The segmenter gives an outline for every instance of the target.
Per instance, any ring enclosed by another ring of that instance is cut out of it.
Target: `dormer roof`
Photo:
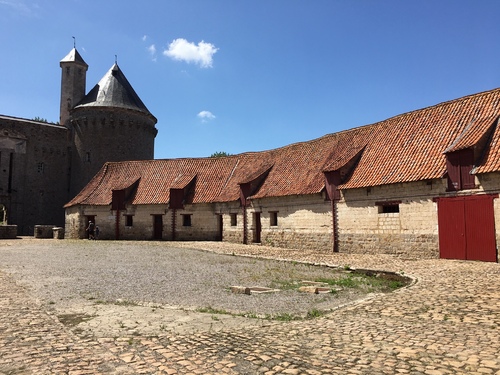
[[[151,116],[152,115],[137,94],[117,64],[115,63],[107,73],[103,77],[75,107],[75,108],[92,107],[111,107],[132,110],[141,112]]]

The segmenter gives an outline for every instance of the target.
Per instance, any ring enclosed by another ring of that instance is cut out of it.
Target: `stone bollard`
[[[60,227],[55,227],[51,230],[53,230],[53,238],[56,239],[64,239],[64,228]]]
[[[53,238],[53,225],[35,225],[34,232],[34,237],[37,238]]]
[[[17,225],[0,225],[0,239],[15,239],[17,236]]]

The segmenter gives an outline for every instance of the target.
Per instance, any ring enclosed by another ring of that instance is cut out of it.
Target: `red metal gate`
[[[456,259],[490,261],[497,262],[496,238],[494,220],[493,199],[497,196],[493,195],[477,195],[475,196],[468,196],[448,198],[441,198],[437,199],[438,205],[438,225],[440,257],[450,259]]]

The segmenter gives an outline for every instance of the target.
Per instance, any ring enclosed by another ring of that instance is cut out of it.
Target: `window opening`
[[[399,205],[385,205],[383,206],[379,206],[379,213],[399,213]]]
[[[277,226],[278,224],[278,212],[276,211],[270,211],[270,226]]]
[[[231,226],[237,226],[237,215],[236,213],[232,213],[230,214],[231,222]]]
[[[183,226],[186,227],[190,227],[192,225],[191,220],[191,214],[184,214],[182,215],[183,221]]]
[[[125,226],[128,227],[132,227],[133,225],[133,215],[125,215]]]
[[[400,209],[399,205],[401,204],[401,201],[387,201],[383,202],[377,202],[375,203],[378,208],[378,213],[380,214],[393,213],[399,213]]]

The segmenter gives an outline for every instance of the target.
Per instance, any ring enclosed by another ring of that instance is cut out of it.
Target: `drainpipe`
[[[339,252],[338,235],[338,221],[336,203],[340,198],[340,193],[337,187],[340,185],[341,181],[340,170],[335,170],[333,171],[324,171],[325,179],[325,184],[326,192],[328,197],[331,201],[332,217],[332,230],[333,252]]]
[[[173,208],[172,211],[172,241],[175,241],[176,239],[176,213],[177,209]]]
[[[333,227],[332,225],[333,231],[333,251],[334,253],[339,252],[338,237],[337,213],[336,205],[335,201],[337,200],[333,199],[331,200],[332,204],[332,221]]]
[[[248,223],[247,214],[246,205],[245,203],[242,207],[243,213],[243,244],[247,244],[248,243],[247,228]]]
[[[248,242],[247,228],[248,224],[247,209],[246,209],[249,204],[247,197],[250,196],[250,192],[251,188],[250,183],[242,183],[244,184],[240,184],[240,204],[242,208],[243,212],[243,244],[247,244]]]
[[[118,209],[116,210],[115,225],[115,239],[118,240],[119,240],[120,233],[119,232],[120,213],[120,210]]]

